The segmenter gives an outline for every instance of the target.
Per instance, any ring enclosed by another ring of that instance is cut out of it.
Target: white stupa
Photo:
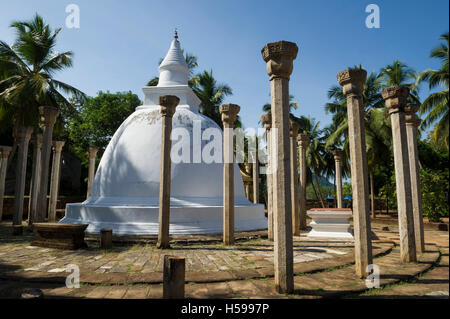
[[[223,198],[222,193],[223,163],[214,163],[206,164],[204,161],[193,163],[193,143],[194,121],[201,121],[201,132],[209,128],[220,128],[215,122],[198,112],[200,101],[188,85],[189,70],[180,47],[176,34],[168,52],[159,67],[159,84],[155,87],[144,87],[144,104],[126,119],[114,134],[102,157],[96,173],[90,197],[82,203],[67,204],[65,217],[60,222],[89,224],[86,232],[97,233],[103,228],[112,228],[114,234],[152,235],[158,233],[158,218],[161,140],[161,119],[158,97],[166,94],[175,95],[181,99],[173,117],[173,128],[184,127],[189,131],[190,141],[184,141],[183,147],[190,149],[190,163],[176,163],[172,161],[171,172],[171,191],[170,234],[205,234],[222,233]],[[235,163],[235,231],[259,230],[267,227],[267,220],[264,215],[263,205],[250,203],[244,195],[244,189],[239,167]],[[201,148],[209,142],[203,140]]]

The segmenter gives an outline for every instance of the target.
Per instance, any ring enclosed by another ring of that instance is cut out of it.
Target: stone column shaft
[[[161,249],[170,248],[169,241],[170,215],[170,197],[171,175],[171,159],[170,155],[171,151],[171,146],[172,118],[177,106],[179,102],[179,98],[171,95],[159,96],[159,104],[161,105],[162,125],[161,148],[160,171],[159,213],[159,229],[157,247]]]
[[[9,155],[12,150],[12,147],[4,146],[0,146],[0,221],[2,220],[3,210],[3,205],[5,188],[5,184],[7,169],[7,164]]]
[[[63,147],[65,143],[64,141],[54,141],[52,149],[53,149],[53,157],[51,177],[50,188],[50,195],[48,216],[49,222],[56,222],[56,212],[58,193],[60,181],[60,174],[61,152]]]
[[[402,262],[416,262],[416,251],[414,227],[412,199],[411,194],[411,181],[410,168],[408,154],[408,147],[405,118],[405,114],[404,110],[407,104],[407,99],[409,95],[409,89],[406,87],[395,86],[387,88],[382,91],[382,95],[390,114],[391,120],[396,183],[398,214],[399,222],[400,244],[400,253]]]
[[[355,262],[356,274],[360,277],[367,277],[367,266],[372,264],[372,245],[370,237],[370,219],[369,215],[370,207],[369,196],[368,173],[365,136],[364,113],[362,98],[362,92],[367,73],[362,69],[348,69],[338,73],[338,81],[343,88],[343,92],[347,98],[347,105],[349,132],[349,143],[351,167],[351,173],[353,197],[353,215],[354,227],[355,249]]]
[[[299,185],[300,191],[299,207],[300,223],[300,229],[305,231],[307,226],[306,219],[306,195],[307,177],[306,150],[308,146],[309,142],[309,138],[308,134],[300,134],[298,138],[299,151],[300,155],[299,161],[300,165],[300,181]]]
[[[276,151],[272,152],[277,163],[277,168],[273,174],[274,245],[274,256],[275,286],[277,291],[281,293],[291,293],[294,287],[293,274],[293,248],[292,225],[292,215],[291,211],[292,203],[291,192],[289,122],[289,78],[293,68],[293,60],[297,57],[298,48],[295,43],[283,41],[272,43],[268,43],[262,50],[262,54],[263,58],[266,63],[266,70],[270,77],[271,97],[272,131],[273,137],[277,144]]]
[[[23,215],[24,197],[26,178],[27,161],[29,140],[30,140],[32,132],[32,127],[20,127],[18,134],[18,152],[16,172],[15,198],[14,202],[13,225],[22,225]]]
[[[185,257],[174,256],[164,255],[163,276],[163,299],[184,299],[185,277]]]
[[[342,164],[343,154],[342,150],[336,148],[333,152],[334,157],[335,161],[335,172],[336,188],[337,208],[343,208],[343,203],[342,182]]]
[[[88,197],[90,197],[93,183],[94,182],[95,172],[96,159],[97,153],[99,148],[95,146],[90,146],[89,149],[89,162],[88,177],[87,196]]]
[[[268,162],[267,183],[268,203],[267,207],[268,211],[268,239],[272,241],[273,241],[274,237],[273,224],[273,177],[271,159],[272,155],[271,146],[271,132],[270,127],[267,131],[268,155]]]
[[[273,186],[272,169],[271,160],[272,162],[271,139],[271,130],[272,120],[271,113],[266,113],[261,116],[261,122],[263,123],[266,130],[267,154],[266,174],[267,182],[267,206],[268,228],[268,239],[273,241],[274,237],[273,224]]]
[[[233,129],[240,107],[234,104],[225,104],[220,106],[219,111],[220,111],[224,129],[224,142],[223,153],[224,159],[223,182],[223,243],[226,245],[230,245],[234,244],[234,230],[235,226],[234,209],[234,164],[233,141]]]
[[[245,183],[244,185],[245,189],[245,194],[248,200],[249,199],[250,201],[250,185],[249,183]]]
[[[413,211],[414,226],[416,249],[417,253],[423,253],[425,250],[425,246],[422,205],[421,200],[422,196],[421,191],[419,163],[419,155],[417,143],[417,139],[418,127],[421,121],[416,114],[418,107],[417,105],[410,105],[405,109],[406,113],[406,128],[409,159],[411,180],[411,191]]]
[[[298,123],[291,123],[290,136],[290,163],[291,185],[291,189],[292,207],[291,209],[292,213],[293,235],[296,236],[300,236],[300,219],[299,208],[298,169],[298,160],[297,139],[299,128],[300,128]]]
[[[32,179],[30,185],[30,197],[29,202],[28,221],[31,225],[36,217],[36,210],[38,194],[38,190],[39,186],[41,170],[41,161],[42,139],[42,134],[35,134],[33,141],[34,145],[33,156],[33,162]]]
[[[48,106],[42,106],[38,108],[41,115],[41,119],[44,125],[43,134],[43,140],[41,158],[41,169],[39,185],[38,190],[38,195],[36,213],[36,222],[41,222],[45,221],[47,210],[48,205],[47,200],[49,169],[51,151],[52,143],[53,129],[56,119],[59,114],[59,110],[57,108]]]
[[[259,201],[259,171],[258,146],[256,146],[257,150],[252,153],[253,164],[252,165],[253,171],[252,175],[253,183],[253,203],[257,204]]]

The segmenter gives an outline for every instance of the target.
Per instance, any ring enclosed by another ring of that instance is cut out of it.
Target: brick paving
[[[163,266],[163,256],[167,254],[181,256],[186,258],[186,272],[201,272],[251,270],[268,267],[273,267],[273,243],[265,239],[251,239],[238,242],[234,245],[229,247],[213,241],[188,244],[177,243],[173,244],[171,249],[157,250],[154,244],[146,243],[139,243],[132,245],[125,245],[115,246],[110,250],[104,251],[99,248],[97,243],[91,244],[88,249],[76,251],[63,250],[30,246],[31,233],[18,240],[10,235],[10,229],[4,221],[0,226],[0,265],[13,265],[18,268],[14,272],[64,273],[68,264],[75,264],[82,268],[83,275],[96,274],[121,273],[129,274],[162,272]],[[353,241],[329,241],[325,243],[298,237],[294,242],[294,262],[299,263],[348,255],[352,252]]]
[[[375,262],[381,269],[381,288],[368,290],[364,281],[354,276],[353,255],[350,242],[312,241],[302,237],[295,239],[295,293],[288,295],[279,295],[274,288],[271,243],[262,238],[244,240],[229,248],[216,243],[178,244],[165,253],[185,255],[187,268],[185,292],[186,298],[386,298],[412,297],[433,298],[448,298],[449,271],[448,266],[448,232],[426,230],[427,251],[420,256],[418,263],[403,264],[399,262],[398,228],[391,224],[388,231],[381,231],[382,225],[373,224],[373,228],[378,238],[374,243]],[[29,247],[29,239],[6,236],[0,238],[0,274],[17,275],[16,280],[6,277],[0,280],[0,297],[18,297],[23,288],[41,288],[46,298],[162,298],[162,290],[160,269],[163,252],[153,249],[150,244],[138,244],[131,246],[116,247],[111,252],[103,252],[92,246],[87,250],[71,252]],[[77,263],[82,265],[81,273],[86,272],[91,275],[84,278],[79,289],[69,289],[64,286],[65,274],[57,272],[67,263]],[[397,243],[394,247],[392,241]]]

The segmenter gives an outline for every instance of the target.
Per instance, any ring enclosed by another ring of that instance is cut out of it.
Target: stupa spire
[[[175,28],[174,38],[168,51],[165,57],[161,63],[159,67],[159,71],[160,75],[158,85],[159,87],[163,86],[167,86],[188,85],[189,69],[182,51],[181,48],[180,43],[178,40],[178,32]]]

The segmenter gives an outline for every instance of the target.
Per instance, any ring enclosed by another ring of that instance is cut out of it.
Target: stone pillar
[[[343,94],[346,95],[347,101],[350,158],[351,164],[352,193],[355,248],[355,264],[356,274],[362,278],[368,277],[367,266],[372,264],[372,245],[370,235],[371,226],[369,213],[370,209],[367,160],[365,134],[364,115],[364,110],[362,98],[362,92],[367,73],[364,69],[348,69],[338,73],[337,78],[340,85],[343,86]]]
[[[41,120],[44,124],[43,133],[43,140],[41,158],[41,169],[39,185],[38,190],[38,195],[36,211],[36,222],[41,222],[45,221],[46,216],[47,212],[47,197],[48,185],[49,171],[50,157],[52,142],[53,129],[56,119],[59,114],[59,110],[57,108],[49,106],[40,106],[39,111],[41,116]]]
[[[342,167],[343,151],[340,149],[336,149],[332,152],[334,157],[335,163],[335,172],[336,188],[337,208],[343,208],[343,203],[342,182]]]
[[[184,299],[185,275],[185,258],[183,257],[164,255],[163,276],[163,299]]]
[[[224,134],[223,138],[224,142],[223,153],[224,158],[223,183],[223,243],[226,245],[232,245],[234,242],[234,163],[233,140],[233,130],[235,121],[240,110],[240,106],[233,104],[224,104],[219,107],[224,129]]]
[[[409,95],[409,89],[406,87],[395,86],[387,88],[382,91],[382,96],[385,101],[386,107],[389,111],[391,119],[394,159],[398,211],[400,242],[400,252],[402,262],[416,262],[416,251],[413,214],[413,209],[411,193],[411,178],[408,154],[408,146],[404,110],[407,104],[407,99]]]
[[[249,201],[250,201],[252,196],[251,195],[251,184],[253,184],[249,181],[250,182],[245,182],[244,185],[246,196]],[[244,163],[245,168],[245,172],[249,175],[251,175],[251,170],[252,168],[251,163],[247,162]]]
[[[248,200],[250,200],[250,182],[244,184],[245,189],[245,193]]]
[[[418,128],[421,122],[421,121],[416,114],[419,106],[414,104],[408,104],[405,108],[405,115],[407,139],[411,181],[411,191],[412,199],[415,240],[417,253],[423,253],[425,250],[424,229],[423,222],[423,215],[421,199],[422,198],[420,181],[419,166],[419,156],[417,142],[417,136]]]
[[[308,134],[299,134],[298,138],[298,142],[300,157],[299,161],[300,165],[300,182],[299,186],[300,190],[299,209],[300,221],[300,230],[306,230],[307,226],[306,219],[307,216],[306,211],[306,197],[307,177],[306,150],[309,144],[310,139]]]
[[[300,126],[298,123],[292,122],[290,128],[290,161],[291,167],[290,171],[291,175],[291,188],[292,206],[291,210],[292,214],[293,236],[300,236],[300,223],[299,204],[298,173],[298,158],[297,141],[298,133]]]
[[[53,149],[53,157],[51,178],[50,185],[50,195],[48,217],[49,222],[56,222],[56,211],[58,194],[60,181],[60,174],[61,152],[63,147],[65,143],[64,141],[54,141],[52,149]]]
[[[289,118],[289,81],[293,68],[293,60],[297,57],[298,49],[297,44],[285,41],[266,44],[262,50],[262,56],[266,64],[266,68],[267,72],[270,77],[271,95],[272,133],[273,140],[277,142],[277,146],[274,150],[273,158],[277,163],[277,168],[273,174],[273,190],[274,238],[274,258],[275,280],[276,290],[281,293],[288,293],[292,292],[294,287],[293,276],[293,252],[292,219],[291,207],[292,203],[290,184],[290,163]]]
[[[112,229],[101,229],[100,234],[100,248],[103,249],[111,249],[112,247]]]
[[[96,159],[97,153],[99,149],[97,146],[89,146],[89,151],[88,149],[89,157],[89,165],[88,178],[87,193],[87,197],[90,197],[93,183],[94,182],[95,172]]]
[[[28,213],[28,224],[32,224],[36,217],[36,211],[37,201],[39,186],[41,170],[41,162],[42,140],[42,134],[36,134],[33,139],[34,150],[33,151],[33,161],[32,178],[30,188],[30,195]]]
[[[28,154],[28,147],[31,136],[33,129],[32,127],[25,127],[21,126],[23,127],[19,127],[18,134],[18,153],[16,171],[15,197],[14,204],[13,221],[13,225],[22,225],[23,215],[24,196],[26,179],[27,160]]]
[[[266,130],[266,134],[267,148],[268,158],[266,166],[267,188],[267,194],[268,201],[267,207],[268,215],[267,213],[268,219],[268,239],[272,241],[274,237],[273,226],[273,189],[272,185],[273,181],[272,174],[272,170],[270,162],[271,162],[271,130],[272,120],[271,113],[266,113],[261,116],[261,122],[263,123]]]
[[[171,159],[170,155],[171,151],[171,146],[172,118],[176,110],[176,107],[180,101],[178,97],[171,95],[159,96],[159,99],[162,125],[161,148],[160,171],[159,213],[159,229],[157,247],[161,249],[170,248],[169,241],[170,215],[170,200],[171,166]]]
[[[12,147],[6,146],[0,146],[0,221],[2,220],[3,210],[4,193],[5,189],[5,184],[7,169],[7,164],[9,155],[12,150]]]
[[[259,201],[259,168],[258,147],[258,142],[256,138],[256,151],[252,152],[252,158],[253,162],[252,166],[253,172],[252,171],[253,187],[253,203],[257,204]]]

